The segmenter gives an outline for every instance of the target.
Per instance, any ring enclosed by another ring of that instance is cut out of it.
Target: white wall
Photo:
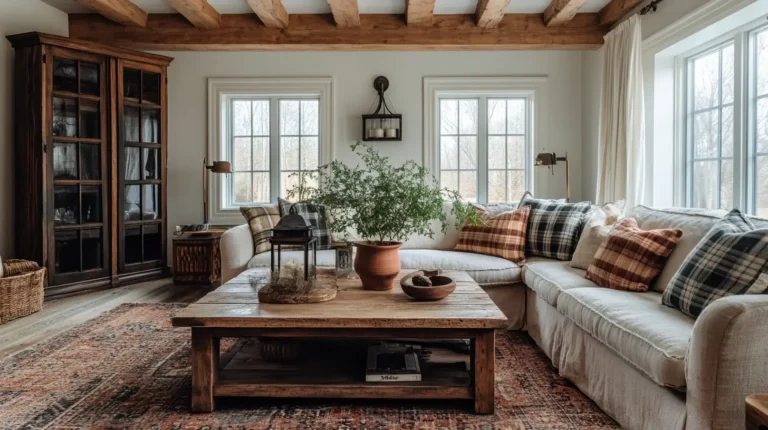
[[[13,128],[13,50],[5,35],[36,31],[66,36],[68,32],[68,20],[66,14],[38,0],[0,0],[0,79],[0,258],[11,258],[14,254],[14,165]]]
[[[572,162],[572,197],[578,201],[582,196],[581,168],[581,51],[499,52],[243,52],[237,53],[215,52],[160,52],[175,58],[169,69],[168,83],[169,113],[168,183],[169,232],[177,225],[202,222],[201,172],[200,165],[206,153],[207,130],[206,77],[237,77],[330,76],[334,78],[334,106],[333,121],[336,158],[345,161],[355,161],[348,147],[361,137],[361,114],[368,112],[376,96],[371,83],[378,74],[389,78],[390,88],[387,93],[397,112],[403,115],[403,142],[374,144],[376,148],[399,164],[411,159],[422,163],[422,77],[427,76],[549,76],[547,88],[543,98],[547,111],[540,120],[543,126],[536,151],[567,152]],[[547,197],[561,197],[565,195],[564,167],[558,166],[554,177],[544,168],[537,170],[535,177],[536,194]]]

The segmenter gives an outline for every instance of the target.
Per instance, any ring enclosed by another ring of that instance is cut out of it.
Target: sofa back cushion
[[[687,258],[663,294],[662,303],[695,318],[699,316],[706,306],[719,298],[731,295],[750,294],[763,294],[768,288],[768,280],[765,273],[768,268],[768,229],[757,229],[739,210],[734,209],[715,225]]]

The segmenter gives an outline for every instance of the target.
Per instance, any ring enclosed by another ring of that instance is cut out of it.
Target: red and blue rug
[[[365,401],[224,399],[217,402],[217,410],[210,414],[190,414],[190,329],[170,327],[170,316],[180,305],[156,304],[128,304],[119,307],[65,333],[0,361],[0,429],[388,429],[590,429],[619,428],[617,424],[567,380],[559,376],[546,357],[523,332],[501,332],[497,335],[496,366],[496,414],[487,416],[471,414],[466,402]],[[224,343],[221,349],[232,348],[235,342]]]

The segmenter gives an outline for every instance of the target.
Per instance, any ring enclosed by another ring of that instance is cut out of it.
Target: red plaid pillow
[[[522,265],[525,261],[525,242],[527,223],[531,208],[527,206],[518,210],[502,213],[492,218],[487,212],[481,210],[481,214],[486,222],[487,226],[475,226],[465,225],[461,229],[455,250],[478,253],[500,257]]]
[[[598,250],[592,262],[587,269],[586,278],[602,287],[639,292],[648,291],[650,282],[659,274],[682,235],[682,230],[676,229],[640,230],[634,218],[624,218],[615,225]]]

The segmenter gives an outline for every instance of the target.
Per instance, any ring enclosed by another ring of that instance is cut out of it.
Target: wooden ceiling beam
[[[407,0],[406,7],[406,23],[410,26],[431,26],[433,22],[434,12],[435,0]]]
[[[358,7],[358,0],[326,0],[329,6],[337,26],[340,27],[360,27],[360,15]]]
[[[289,23],[289,16],[283,5],[281,0],[247,0],[247,2],[267,28],[277,28],[282,29],[288,27]]]
[[[173,7],[197,28],[208,29],[220,26],[221,17],[218,11],[209,4],[207,0],[167,0]]]
[[[611,25],[619,21],[633,9],[643,1],[641,0],[612,0],[598,12],[600,25]]]
[[[488,29],[476,26],[474,15],[435,15],[431,27],[407,26],[401,15],[365,14],[360,16],[361,27],[337,27],[329,15],[292,15],[290,25],[284,29],[265,27],[250,14],[222,15],[220,27],[209,29],[193,29],[182,15],[174,14],[151,14],[146,28],[127,27],[115,24],[96,14],[70,14],[69,19],[69,37],[136,49],[157,50],[335,50],[470,50],[549,49],[592,49],[602,46],[606,28],[597,24],[597,14],[579,14],[569,22],[559,27],[545,27],[540,14],[509,14],[503,17],[500,27]]]
[[[552,0],[543,14],[543,19],[546,26],[555,26],[564,24],[574,18],[578,12],[585,4],[587,0]]]
[[[127,26],[143,27],[146,26],[148,17],[147,13],[134,4],[129,0],[76,0],[81,4],[94,10],[106,18],[120,24]]]
[[[477,6],[475,15],[476,17],[477,26],[484,28],[494,28],[498,26],[504,17],[506,8],[509,4],[510,0],[479,0]]]

